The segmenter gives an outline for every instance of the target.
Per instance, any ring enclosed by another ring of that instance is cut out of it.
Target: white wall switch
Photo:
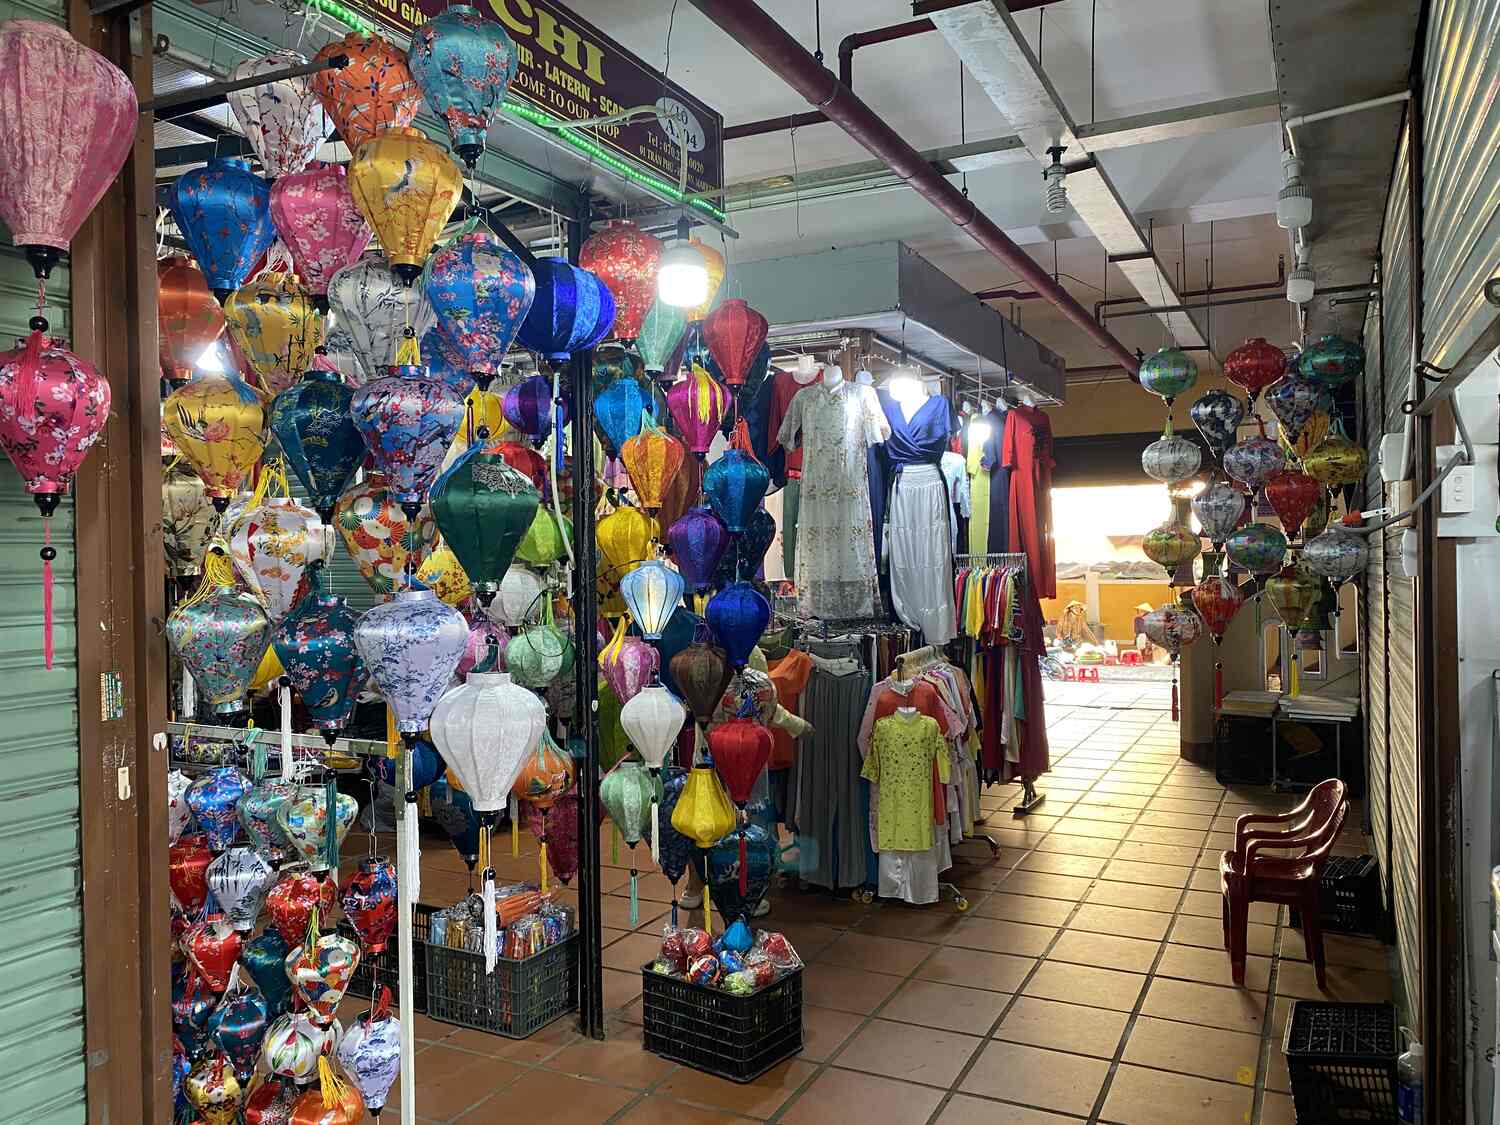
[[[1466,514],[1474,510],[1474,467],[1467,465],[1459,465],[1445,479],[1441,487],[1441,510],[1444,515]]]

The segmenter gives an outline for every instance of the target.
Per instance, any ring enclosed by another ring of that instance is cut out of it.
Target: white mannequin
[[[844,381],[844,373],[838,365],[829,365],[823,368],[823,383],[828,391],[837,390]]]
[[[898,376],[891,379],[887,386],[888,392],[900,407],[908,423],[928,397],[925,383],[909,376]]]
[[[805,386],[810,384],[818,378],[820,365],[816,363],[813,356],[806,354],[798,356],[797,366],[792,372],[794,380],[799,384]]]

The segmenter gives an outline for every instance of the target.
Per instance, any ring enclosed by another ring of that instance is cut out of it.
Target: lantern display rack
[[[295,751],[305,751],[308,759],[317,759],[327,768],[338,770],[340,766],[327,764],[326,758],[340,756],[385,758],[389,745],[383,740],[340,737],[331,745],[321,736],[293,733],[290,737],[290,746]],[[178,721],[168,721],[165,732],[176,764],[179,759],[186,769],[201,764],[180,756],[176,751],[177,739],[196,737],[233,744],[246,751],[251,745],[247,728]],[[282,748],[282,736],[273,730],[257,730],[274,763]]]

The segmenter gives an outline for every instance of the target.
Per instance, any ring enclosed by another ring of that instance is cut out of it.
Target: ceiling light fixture
[[[681,216],[677,225],[677,241],[663,251],[659,260],[658,275],[658,296],[664,304],[679,308],[691,308],[704,304],[708,296],[708,272],[706,262],[701,252],[689,242],[690,228],[687,217]]]
[[[1045,168],[1042,173],[1045,184],[1046,209],[1048,213],[1057,214],[1064,212],[1068,207],[1067,191],[1065,182],[1066,170],[1060,161],[1066,146],[1052,146],[1045,151],[1052,157],[1052,164]]]
[[[1278,195],[1276,206],[1277,223],[1282,229],[1297,230],[1310,224],[1313,211],[1313,203],[1310,192],[1301,177],[1301,161],[1292,153],[1286,150],[1282,156],[1284,184]]]
[[[1315,292],[1315,274],[1311,267],[1299,255],[1296,266],[1287,277],[1287,298],[1290,302],[1301,305],[1313,300]]]

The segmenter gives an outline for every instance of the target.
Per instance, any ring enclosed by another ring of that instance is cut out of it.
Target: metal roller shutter
[[[1371,550],[1361,590],[1360,612],[1363,630],[1360,642],[1364,673],[1364,714],[1368,717],[1366,737],[1368,783],[1366,801],[1368,828],[1382,874],[1383,889],[1389,894],[1389,830],[1388,757],[1385,716],[1386,698],[1384,550]],[[1370,455],[1365,484],[1365,507],[1379,507],[1383,489],[1374,448],[1384,430],[1383,391],[1378,373],[1382,370],[1382,330],[1380,302],[1370,302],[1363,337],[1367,353],[1367,376],[1361,383],[1361,427]]]

